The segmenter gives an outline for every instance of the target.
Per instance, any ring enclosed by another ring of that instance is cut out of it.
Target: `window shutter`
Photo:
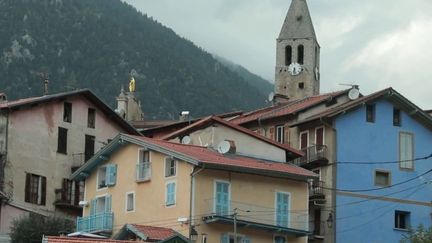
[[[111,212],[111,205],[112,199],[111,195],[107,195],[106,197],[105,195],[105,212]]]
[[[172,160],[168,157],[166,157],[165,160],[165,177],[169,177],[170,173],[170,160]]]
[[[166,205],[171,205],[175,204],[175,183],[168,183],[167,186],[167,196]]]
[[[251,240],[249,238],[245,237],[242,239],[242,243],[251,243]]]
[[[278,226],[287,227],[288,227],[288,195],[283,193],[277,193],[277,213],[276,217],[277,223]]]
[[[274,140],[275,128],[274,127],[270,127],[269,130],[269,138],[273,140]]]
[[[106,167],[106,185],[109,186],[114,186],[116,183],[117,165],[113,164],[111,164]]]
[[[30,202],[30,196],[31,180],[31,175],[30,173],[26,173],[25,190],[25,202]]]
[[[95,215],[96,213],[96,199],[92,199],[94,200],[91,200],[90,211],[90,215]]]
[[[46,203],[46,177],[40,176],[42,177],[40,177],[42,181],[41,184],[41,205],[45,205]]]
[[[229,239],[229,235],[225,234],[224,233],[221,237],[221,243],[229,243],[230,242]]]
[[[290,136],[289,131],[290,127],[287,125],[285,125],[284,128],[284,142],[285,144],[289,144],[290,139],[289,134]]]

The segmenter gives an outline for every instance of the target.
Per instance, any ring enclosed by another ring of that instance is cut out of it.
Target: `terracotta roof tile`
[[[283,174],[304,177],[315,177],[316,175],[312,172],[290,163],[284,163],[272,161],[268,161],[255,158],[247,157],[234,154],[224,155],[205,147],[194,145],[188,145],[149,138],[140,136],[130,136],[142,141],[155,144],[168,150],[174,151],[196,160],[204,164],[217,165],[226,167],[251,169],[260,171],[281,173]]]
[[[130,243],[131,241],[118,240],[104,239],[92,239],[86,238],[66,237],[61,237],[49,236],[45,239],[47,239],[46,243]]]
[[[263,120],[287,115],[300,111],[323,102],[327,100],[332,97],[337,96],[349,91],[349,89],[345,90],[339,91],[313,96],[312,96],[282,104],[247,113],[230,121],[236,124],[242,124],[250,122],[259,119]]]
[[[132,224],[133,227],[142,233],[150,239],[153,240],[163,240],[178,234],[177,232],[172,229],[168,228],[158,227],[150,226],[146,226],[142,225]]]

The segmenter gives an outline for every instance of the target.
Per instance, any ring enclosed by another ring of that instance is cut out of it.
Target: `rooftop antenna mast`
[[[47,73],[42,73],[42,77],[44,81],[43,80],[44,88],[44,95],[48,95],[49,89],[48,91],[49,81],[49,74]]]

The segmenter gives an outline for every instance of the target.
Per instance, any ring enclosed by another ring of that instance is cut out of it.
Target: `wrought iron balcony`
[[[310,169],[328,164],[328,149],[326,145],[314,145],[301,150],[305,154],[303,157],[293,160],[294,164],[298,165],[305,168]]]
[[[260,206],[250,203],[231,201],[229,203],[228,209],[221,209],[220,207],[216,208],[216,200],[213,198],[205,200],[205,201],[208,206],[208,211],[203,218],[203,222],[210,223],[234,224],[234,216],[238,226],[242,228],[252,228],[269,232],[285,233],[297,236],[305,236],[309,234],[308,227],[309,214],[308,214],[307,209],[303,210],[289,210],[284,213],[288,215],[286,220],[278,222],[277,218],[277,209],[274,207],[268,207]]]
[[[324,181],[321,181],[315,180],[311,182],[310,181],[309,190],[309,197],[310,201],[314,201],[318,203],[315,204],[321,204],[325,203],[325,196],[323,188],[324,186]]]
[[[78,217],[76,223],[76,231],[83,232],[93,233],[100,232],[112,232],[113,226],[113,213],[111,212],[103,212],[105,213],[100,213],[92,215],[85,217]]]

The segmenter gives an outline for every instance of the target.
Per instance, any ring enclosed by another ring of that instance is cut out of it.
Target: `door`
[[[215,213],[220,216],[227,216],[229,213],[229,183],[221,182],[216,182],[216,189],[215,208]]]

